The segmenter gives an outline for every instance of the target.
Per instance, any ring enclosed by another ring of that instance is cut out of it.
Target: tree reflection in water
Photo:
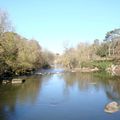
[[[28,104],[30,103],[31,104],[35,102],[39,91],[41,91],[38,89],[41,89],[42,81],[41,77],[39,76],[32,76],[28,78],[27,78],[26,82],[24,84],[16,85],[11,85],[11,84],[3,86],[0,86],[0,120],[14,120],[14,119],[16,112],[16,108],[18,104],[16,103],[19,103],[21,105],[28,103]]]
[[[113,100],[119,102],[120,102],[120,78],[118,77],[112,76],[106,73],[66,73],[68,74],[64,74],[60,76],[64,78],[62,79],[65,80],[66,86],[66,88],[73,87],[74,85],[78,85],[79,90],[82,91],[89,91],[91,88],[91,84],[94,88],[94,89],[98,90],[102,88],[101,87],[103,88],[108,98],[113,101]]]

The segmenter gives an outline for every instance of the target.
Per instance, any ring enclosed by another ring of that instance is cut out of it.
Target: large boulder
[[[104,111],[108,113],[113,113],[119,111],[120,107],[120,106],[117,102],[113,101],[113,102],[108,103],[105,107]]]

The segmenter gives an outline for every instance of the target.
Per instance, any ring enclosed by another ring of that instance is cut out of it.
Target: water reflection
[[[35,102],[38,95],[38,93],[40,90],[42,82],[42,78],[41,80],[40,76],[32,76],[31,77],[27,79],[25,83],[20,85],[10,85],[0,86],[0,120],[14,120],[14,119],[16,112],[16,105],[22,105],[27,103],[34,104],[34,102]]]
[[[114,100],[115,101],[120,102],[120,78],[118,77],[113,77],[106,73],[102,74],[104,73],[91,73],[93,74],[89,73],[90,74],[86,73],[88,74],[84,73],[66,73],[68,74],[64,74],[60,77],[63,77],[64,81],[65,79],[66,87],[74,87],[72,86],[77,85],[80,91],[90,91],[91,87],[92,88],[96,89],[96,91],[102,88],[102,90],[103,88],[107,96],[110,100]]]
[[[108,98],[114,101],[116,101],[120,103],[120,80],[108,80],[108,84],[105,85],[105,91]]]
[[[0,88],[0,120],[41,120],[39,119],[49,120],[49,119],[53,120],[57,119],[58,120],[72,120],[76,119],[77,120],[82,119],[87,120],[91,119],[95,119],[97,120],[99,115],[99,120],[104,120],[102,119],[108,120],[110,119],[108,115],[104,114],[103,110],[106,103],[110,101],[116,101],[120,103],[120,78],[114,77],[112,77],[104,73],[95,73],[91,74],[79,73],[63,73],[58,74],[44,75],[46,76],[36,75],[32,76],[28,78],[27,79],[25,83],[21,85],[4,85],[6,86],[1,85]],[[119,111],[118,114],[112,118],[110,118],[114,120],[118,118],[119,118]]]

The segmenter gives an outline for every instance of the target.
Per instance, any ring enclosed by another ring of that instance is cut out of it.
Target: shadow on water
[[[16,85],[7,84],[9,85],[1,85],[0,88],[0,120],[34,120],[34,119],[38,120],[42,119],[47,120],[56,120],[54,119],[61,120],[77,120],[81,119],[86,120],[92,119],[101,120],[106,119],[104,120],[109,120],[110,116],[104,113],[104,105],[109,102],[112,101],[116,101],[120,103],[120,78],[118,77],[114,77],[108,74],[104,73],[63,73],[63,70],[62,72],[58,74],[40,75],[35,75],[28,77],[25,83],[24,84]],[[111,117],[112,120],[115,120],[119,118],[119,111],[118,113],[112,116]],[[52,70],[52,72],[56,72],[56,70]],[[46,72],[50,72],[50,69],[49,71]]]

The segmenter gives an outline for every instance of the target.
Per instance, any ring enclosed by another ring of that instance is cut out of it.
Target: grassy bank
[[[98,60],[96,61],[92,61],[82,62],[81,65],[82,69],[84,67],[94,68],[97,67],[98,69],[102,71],[107,70],[105,69],[112,65],[113,61],[109,60]]]

